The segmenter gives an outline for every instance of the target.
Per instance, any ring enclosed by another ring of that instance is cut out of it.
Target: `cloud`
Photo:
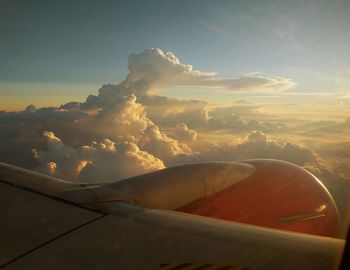
[[[214,106],[199,100],[179,100],[172,98],[157,96],[147,96],[138,98],[144,106],[150,119],[158,125],[162,127],[171,128],[182,123],[191,129],[199,131],[228,131],[237,133],[248,132],[254,130],[259,130],[265,132],[279,132],[287,130],[286,125],[280,122],[272,121],[259,121],[254,119],[266,118],[266,114],[259,111],[262,105],[258,105],[241,101],[233,106],[225,107]]]
[[[138,84],[147,85],[149,88],[147,93],[151,93],[160,88],[177,85],[196,85],[196,83],[213,77],[216,73],[210,73],[194,70],[192,65],[182,64],[176,56],[170,52],[164,52],[161,50],[156,48],[154,49],[148,49],[140,54],[131,54],[129,57],[129,62],[128,66],[129,70],[129,74],[124,82],[128,87]]]
[[[179,141],[188,142],[192,142],[196,140],[197,136],[197,132],[194,130],[189,129],[185,123],[179,123],[181,124],[177,124],[176,127],[170,130],[170,134],[169,136]]]
[[[350,158],[346,158],[348,159],[334,159],[333,162],[332,170],[340,175],[344,178],[347,178],[349,181],[350,183],[350,165],[349,167],[350,162]]]
[[[108,138],[117,142],[126,142],[131,143],[150,154],[162,160],[166,165],[175,155],[191,153],[191,149],[186,144],[178,142],[177,140],[170,137],[155,124],[147,115],[144,106],[138,103],[135,95],[119,97],[111,104],[99,110],[76,124],[75,129],[84,130],[89,134],[90,141],[95,140],[101,140]]]
[[[236,78],[219,78],[215,72],[204,72],[193,69],[192,65],[183,64],[175,55],[170,52],[164,52],[159,49],[148,49],[140,54],[133,54],[129,56],[129,73],[126,80],[122,84],[129,88],[136,88],[133,86],[138,85],[144,91],[140,94],[147,94],[154,93],[160,88],[179,85],[186,86],[218,87],[233,91],[284,91],[295,87],[297,84],[290,79],[277,76],[267,77],[261,75],[243,76]]]
[[[203,144],[200,149],[195,148],[200,154],[199,159],[207,160],[236,161],[248,159],[267,158],[285,160],[301,166],[308,164],[317,163],[318,157],[313,151],[298,144],[292,143],[285,140],[280,140],[272,138],[266,133],[259,131],[252,131],[245,137],[237,140],[237,142],[228,142]]]
[[[72,103],[68,106],[62,106],[58,108],[36,108],[31,106],[23,112],[13,113],[0,112],[0,138],[3,142],[0,146],[0,160],[30,169],[37,166],[42,172],[51,174],[55,171],[56,176],[68,179],[77,179],[75,168],[80,164],[81,158],[77,158],[75,149],[79,149],[83,145],[90,145],[92,141],[100,142],[107,138],[117,144],[123,143],[135,146],[141,151],[150,155],[144,157],[155,157],[168,166],[175,155],[186,155],[191,153],[191,148],[184,143],[170,137],[148,117],[144,106],[138,102],[135,95],[120,97],[104,108],[85,110],[77,110],[76,103]],[[50,130],[54,133],[45,133],[49,143],[41,135],[45,130]],[[123,176],[128,177],[132,171],[126,170]],[[36,149],[35,159],[31,153],[31,149]],[[67,164],[73,164],[71,170]],[[124,162],[130,162],[125,157]],[[143,173],[146,170],[138,170]],[[89,167],[94,166],[89,163]]]
[[[124,96],[114,101],[114,103],[104,108],[97,113],[92,119],[94,122],[93,124],[94,128],[98,130],[98,133],[102,133],[104,137],[126,140],[137,141],[137,137],[139,137],[144,130],[149,127],[154,125],[152,121],[148,118],[144,108],[141,104],[137,102],[137,96],[131,95],[129,96]]]
[[[197,85],[206,86],[220,87],[230,91],[239,91],[262,92],[279,92],[286,91],[293,88],[297,85],[294,81],[288,78],[280,77],[279,76],[267,77],[260,75],[254,76],[241,76],[237,78],[227,79],[223,78],[219,78],[210,80],[206,80],[203,84],[199,84]]]
[[[163,97],[159,96],[145,96],[139,98],[140,102],[145,105],[145,108],[150,118],[157,124],[163,127],[173,127],[181,123],[185,123],[188,127],[192,128],[204,128],[207,126],[209,118],[209,110],[208,103],[203,101],[197,100],[179,100],[172,98]]]
[[[350,179],[350,150],[349,152],[350,146],[350,140],[345,141],[327,142],[317,145],[317,152],[324,157],[332,171],[336,172],[343,177]]]
[[[34,155],[41,165],[35,169],[41,172],[71,181],[98,182],[114,181],[160,169],[165,167],[161,160],[146,152],[140,150],[136,144],[128,142],[116,143],[108,139],[105,139],[99,142],[93,142],[89,145],[85,145],[76,149],[70,146],[66,145],[57,137],[51,132],[45,132],[44,135],[47,139],[48,149],[44,151],[33,150]]]
[[[72,181],[97,182],[114,181],[175,165],[201,161],[240,161],[245,159],[266,158],[280,159],[294,163],[304,167],[319,177],[335,195],[338,205],[342,210],[345,201],[342,185],[334,185],[349,176],[349,169],[348,141],[325,146],[324,141],[318,140],[316,144],[321,144],[316,152],[305,146],[286,140],[276,139],[273,135],[288,138],[293,135],[303,136],[314,139],[323,135],[333,137],[347,135],[350,127],[350,119],[340,122],[331,121],[314,122],[291,118],[279,114],[282,109],[285,114],[290,108],[283,108],[273,115],[262,112],[262,106],[243,101],[238,102],[228,107],[219,107],[200,100],[182,100],[154,95],[164,88],[179,85],[210,87],[215,91],[285,91],[297,85],[292,80],[276,76],[267,77],[256,74],[247,75],[236,78],[221,78],[214,73],[204,72],[195,69],[190,65],[183,64],[174,54],[156,49],[149,49],[139,54],[132,54],[129,58],[129,72],[124,81],[117,85],[108,84],[101,87],[97,96],[91,95],[82,103],[73,101],[56,108],[51,107],[37,108],[31,104],[22,112],[0,112],[0,161],[9,163]]]
[[[233,131],[237,133],[247,132],[254,130],[258,130],[264,132],[277,132],[286,131],[287,129],[286,125],[282,123],[278,122],[274,123],[275,122],[266,122],[254,120],[248,120],[236,115],[229,115],[219,118],[210,118],[208,122],[208,128],[211,130],[218,130]]]
[[[159,159],[150,154],[145,151],[141,151],[136,144],[128,142],[119,143],[117,144],[107,139],[106,139],[98,143],[94,142],[89,146],[85,146],[81,149],[83,160],[88,163],[81,171],[79,179],[83,181],[96,182],[96,178],[99,181],[112,181],[126,178],[165,168],[164,163]]]
[[[107,107],[100,111],[96,118],[94,126],[100,130],[100,133],[103,133],[105,137],[112,138],[116,140],[126,140],[137,144],[142,149],[152,154],[166,162],[175,155],[190,153],[191,151],[189,147],[182,143],[180,143],[176,140],[167,136],[147,115],[144,106],[137,102],[136,96],[132,95],[118,99],[114,104]]]
[[[282,140],[271,139],[268,135],[262,132],[258,131],[254,131],[249,134],[244,143],[237,145],[235,151],[236,155],[243,159],[250,159],[253,155],[256,158],[269,158],[285,160],[301,166],[314,163],[317,161],[317,155],[313,151],[302,146],[301,145]]]
[[[37,165],[37,161],[32,156],[31,151],[33,148],[40,149],[46,148],[46,140],[42,135],[45,130],[52,130],[71,145],[80,145],[91,140],[90,133],[86,132],[79,123],[86,121],[88,116],[85,112],[69,111],[60,111],[49,108],[44,108],[36,109],[33,105],[31,108],[21,112],[4,112],[0,113],[0,160],[11,164],[30,169]]]
[[[70,181],[76,181],[78,177],[78,173],[76,169],[79,163],[79,159],[75,150],[71,147],[66,145],[62,142],[60,138],[56,137],[53,132],[44,131],[44,136],[47,140],[47,146],[48,146],[46,151],[39,151],[35,149],[32,150],[33,154],[35,158],[40,164],[37,168],[37,170],[43,173],[55,176],[59,178],[66,179]]]
[[[341,121],[327,120],[326,122],[325,120],[319,121],[309,121],[304,124],[300,125],[299,125],[298,129],[300,133],[304,136],[313,138],[316,137],[320,138],[323,137],[329,139],[330,139],[342,136],[342,137],[347,138],[347,134],[349,134],[350,130],[350,123],[349,118],[347,118]]]
[[[328,143],[321,146],[323,147],[320,147],[320,152],[324,153],[327,156],[334,158],[339,158],[350,159],[350,150],[349,152],[350,146],[350,141],[348,140],[346,141],[337,142],[333,143]]]
[[[173,86],[196,86],[218,88],[230,91],[269,91],[278,92],[287,90],[295,87],[296,83],[290,79],[277,76],[268,77],[260,75],[253,75],[241,76],[237,78],[220,78],[216,73],[210,72],[204,72],[194,69],[192,65],[184,64],[171,52],[164,52],[157,48],[147,49],[143,52],[139,54],[130,54],[128,66],[129,72],[126,79],[117,85],[103,85],[99,90],[98,96],[90,95],[81,108],[106,107],[122,96],[127,96],[132,94],[138,97],[148,95],[153,95],[162,88]]]
[[[169,137],[164,133],[160,131],[158,126],[153,125],[147,128],[143,131],[143,135],[140,139],[140,144],[142,148],[158,157],[159,157],[167,163],[171,159],[176,155],[189,154],[191,153],[191,149],[183,143],[180,143],[176,140]]]
[[[229,132],[241,133],[246,132],[250,132],[256,130],[268,133],[272,133],[285,131],[289,128],[285,124],[280,121],[275,120],[273,121],[262,121],[257,119],[267,119],[267,115],[259,110],[264,107],[261,104],[259,105],[240,100],[240,101],[235,103],[233,106],[219,107],[212,108],[208,114],[209,118],[208,123],[208,129],[213,131],[214,130],[221,130]]]
[[[166,166],[204,160],[224,160],[228,161],[252,158],[274,158],[286,160],[304,166],[309,163],[316,167],[319,158],[313,151],[297,144],[272,138],[268,134],[288,131],[288,126],[274,121],[260,121],[263,115],[259,111],[261,106],[241,101],[229,107],[214,107],[206,102],[198,100],[182,100],[154,95],[158,91],[166,87],[182,85],[210,87],[238,91],[281,91],[291,88],[295,83],[288,79],[279,77],[268,77],[252,74],[232,79],[220,78],[214,73],[203,72],[195,69],[190,65],[184,64],[173,54],[156,49],[149,49],[139,54],[132,54],[129,58],[129,72],[124,81],[117,85],[102,85],[97,96],[91,95],[83,103],[70,102],[57,108],[37,108],[31,104],[23,112],[12,113],[0,112],[0,138],[2,142],[0,146],[0,160],[28,168],[36,168],[40,171],[69,179],[91,181],[99,174],[103,175],[102,179],[119,179]],[[227,143],[227,137],[220,142],[213,142],[207,134],[215,135],[221,138],[220,134],[234,134],[236,138],[245,134],[249,135]],[[114,166],[113,173],[102,165]],[[129,163],[140,169],[130,170]],[[344,122],[340,128],[348,126],[348,122]],[[107,163],[108,155],[114,163]],[[46,132],[43,138],[42,133],[49,130],[53,133]],[[31,149],[35,149],[33,157]]]

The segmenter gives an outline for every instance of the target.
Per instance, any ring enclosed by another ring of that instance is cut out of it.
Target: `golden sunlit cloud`
[[[14,113],[2,112],[3,130],[7,130],[6,139],[13,138],[8,144],[1,146],[4,160],[10,156],[8,154],[15,142],[24,154],[18,160],[32,168],[34,163],[39,171],[72,181],[113,181],[174,165],[203,160],[238,160],[250,158],[275,158],[290,161],[303,166],[307,166],[321,175],[330,171],[326,163],[327,157],[322,157],[312,150],[313,145],[307,142],[313,132],[320,132],[319,141],[327,137],[332,128],[338,127],[339,141],[347,128],[341,125],[346,120],[344,112],[331,113],[333,108],[321,105],[312,107],[298,104],[265,104],[242,100],[229,106],[222,107],[198,100],[182,100],[154,95],[164,88],[181,85],[200,87],[213,87],[212,91],[221,88],[231,91],[281,92],[295,87],[296,83],[290,79],[277,76],[267,77],[254,73],[231,79],[220,78],[214,73],[202,72],[194,69],[192,65],[184,64],[171,52],[164,52],[159,49],[148,49],[139,54],[132,54],[129,58],[129,72],[124,81],[117,85],[108,84],[101,87],[97,95],[89,95],[85,102],[69,102],[59,107],[47,108],[38,108],[29,105],[25,111]],[[329,130],[317,131],[317,119],[328,115]],[[291,110],[296,112],[291,115]]]

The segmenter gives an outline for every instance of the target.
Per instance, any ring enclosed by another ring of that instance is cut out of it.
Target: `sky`
[[[58,105],[73,99],[83,101],[88,94],[96,94],[99,87],[106,83],[117,83],[123,79],[127,73],[127,56],[133,53],[139,53],[148,48],[159,48],[173,53],[184,63],[193,65],[195,69],[206,72],[216,72],[220,77],[233,78],[248,74],[260,74],[264,76],[279,76],[289,78],[297,83],[297,87],[289,90],[292,94],[278,98],[276,96],[270,101],[301,100],[327,102],[331,100],[348,103],[350,92],[350,74],[348,46],[350,42],[350,18],[348,14],[350,7],[350,1],[327,1],[323,0],[305,1],[185,1],[89,1],[74,0],[70,1],[0,0],[0,110],[19,110],[32,103],[38,106]],[[166,95],[183,98],[192,97],[217,102],[223,102],[244,98],[246,94],[214,95],[212,90],[204,87],[198,92],[177,87],[166,89]],[[265,95],[248,93],[250,99],[267,101]]]

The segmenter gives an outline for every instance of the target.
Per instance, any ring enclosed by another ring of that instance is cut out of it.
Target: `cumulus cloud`
[[[256,119],[267,119],[266,114],[261,112],[260,109],[264,107],[261,104],[259,105],[240,100],[240,101],[232,106],[220,107],[216,107],[209,111],[208,116],[208,129],[213,130],[224,130],[237,133],[249,132],[251,131],[258,130],[267,133],[271,133],[280,132],[288,130],[288,128],[285,124],[275,120],[273,121],[262,121]]]
[[[149,49],[140,54],[132,54],[129,58],[129,73],[124,83],[129,87],[136,83],[149,86],[148,91],[152,93],[159,88],[176,85],[196,86],[217,87],[221,87],[229,90],[240,91],[268,90],[275,91],[283,91],[292,88],[297,84],[290,79],[276,76],[272,77],[266,77],[259,75],[243,76],[236,78],[231,78],[227,79],[218,77],[216,73],[210,72],[211,73],[194,70],[191,65],[183,64],[175,55],[170,52],[164,52],[159,49]]]
[[[81,148],[82,161],[87,164],[81,170],[79,179],[83,181],[96,182],[96,178],[99,181],[110,181],[122,179],[133,176],[143,174],[148,172],[165,168],[164,164],[161,160],[143,150],[142,152],[136,144],[128,142],[119,143],[117,144],[107,139],[106,139],[98,143],[94,142],[89,146],[85,146]]]
[[[294,87],[295,83],[289,79],[280,77],[266,77],[259,75],[248,75],[237,78],[231,78],[227,79],[218,77],[215,73],[196,70],[190,65],[184,64],[172,53],[152,48],[154,49],[148,49],[139,54],[133,54],[129,56],[128,73],[125,80],[117,85],[108,84],[101,87],[97,96],[90,95],[84,103],[71,102],[61,106],[60,110],[75,110],[79,107],[81,110],[92,109],[102,109],[107,112],[114,109],[121,99],[133,96],[137,97],[138,101],[145,106],[149,117],[157,124],[164,126],[173,126],[180,123],[184,123],[191,128],[203,128],[208,124],[209,116],[208,103],[201,101],[181,101],[174,99],[152,95],[158,91],[166,87],[181,85],[208,87],[239,91],[283,91]],[[217,127],[219,123],[214,123]]]
[[[40,164],[36,169],[47,174],[72,181],[80,180],[86,182],[95,182],[114,181],[137,175],[164,168],[164,164],[161,160],[146,152],[140,150],[136,144],[128,142],[116,143],[108,139],[105,139],[99,142],[93,142],[89,145],[85,145],[79,148],[74,148],[65,144],[51,132],[44,132],[44,136],[47,138],[48,148],[46,151],[33,150],[34,155]]]
[[[320,152],[324,153],[324,154],[333,158],[339,158],[350,159],[350,150],[349,152],[350,146],[350,140],[346,140],[348,141],[344,141],[333,143],[328,143],[321,146],[323,147],[320,147]]]
[[[153,95],[163,88],[179,85],[198,86],[218,88],[230,91],[283,91],[291,88],[296,84],[289,79],[278,77],[266,77],[254,74],[233,78],[220,78],[217,74],[194,69],[191,65],[183,64],[174,54],[156,49],[148,49],[139,54],[132,54],[129,58],[129,72],[124,80],[118,85],[102,85],[97,96],[91,94],[84,103],[70,102],[57,108],[37,108],[31,104],[23,112],[13,113],[0,112],[0,138],[3,142],[0,146],[0,160],[28,168],[35,167],[42,172],[73,180],[96,180],[98,174],[103,175],[102,179],[118,179],[162,167],[202,160],[240,160],[248,158],[275,158],[287,160],[300,165],[315,164],[317,159],[312,151],[301,146],[289,142],[272,139],[266,134],[288,129],[281,123],[264,122],[251,119],[258,114],[259,106],[242,101],[232,106],[224,108],[213,108],[206,102],[198,100],[181,100]],[[254,130],[259,130],[238,141],[217,143],[199,139],[201,133],[224,132],[239,134],[246,134]],[[140,169],[130,170],[129,163]],[[112,166],[114,171],[107,170],[106,166]],[[114,163],[108,163],[108,156]]]
[[[136,141],[140,134],[148,127],[154,125],[152,121],[147,117],[144,107],[136,101],[136,96],[132,95],[128,96],[124,96],[114,101],[114,103],[107,107],[102,109],[93,119],[94,121],[94,126],[98,131],[99,133],[103,133],[105,137],[120,138],[124,140]]]
[[[194,85],[198,82],[200,82],[212,77],[216,74],[198,71],[193,69],[192,65],[182,64],[176,56],[170,52],[164,52],[161,50],[156,48],[154,49],[148,49],[140,54],[131,54],[129,57],[129,73],[126,80],[124,82],[128,87],[132,86],[136,83],[137,84],[148,85],[148,90],[146,93],[152,92],[160,88],[176,85]]]
[[[97,115],[95,127],[97,127],[106,137],[129,141],[138,144],[140,148],[162,159],[165,163],[175,155],[190,153],[191,151],[189,147],[166,135],[147,115],[144,106],[137,102],[136,96],[130,95],[119,99],[112,105],[105,108]]]
[[[147,115],[144,106],[137,102],[136,95],[122,96],[115,100],[114,103],[101,109],[81,120],[76,122],[75,129],[84,130],[89,135],[86,140],[91,139],[88,143],[94,140],[102,140],[108,138],[116,142],[127,142],[139,148],[147,153],[160,159],[166,164],[176,155],[185,155],[191,153],[191,149],[186,144],[178,142],[176,139],[170,137],[155,124]],[[48,152],[51,153],[50,148],[54,140],[50,140],[48,146]],[[63,175],[70,175],[66,171]],[[58,168],[62,167],[65,168],[68,166],[58,166]],[[36,159],[42,163],[42,159]],[[56,144],[61,145],[57,140]],[[56,151],[58,155],[61,151]],[[125,162],[129,161],[125,157]],[[89,167],[94,166],[89,163]],[[48,170],[42,170],[44,173]],[[44,151],[41,155],[45,155]],[[68,160],[69,155],[66,155]]]
[[[332,166],[332,170],[337,173],[344,178],[348,179],[350,182],[350,165],[349,167],[350,162],[350,158],[346,159],[333,159]]]
[[[78,176],[76,169],[79,163],[79,160],[75,151],[72,147],[66,145],[62,142],[60,138],[56,137],[53,132],[44,131],[44,135],[47,139],[47,143],[48,149],[45,151],[39,151],[33,148],[33,154],[35,158],[40,164],[37,168],[38,171],[61,178],[66,179],[72,181],[77,180]]]
[[[163,127],[173,127],[181,123],[185,123],[188,127],[192,128],[201,129],[206,127],[210,118],[209,115],[209,107],[207,102],[196,100],[179,100],[172,98],[163,97],[159,96],[145,96],[139,98],[140,102],[145,105],[146,110],[149,117],[157,124]]]
[[[333,167],[311,149],[299,144],[271,137],[275,134],[284,136],[291,131],[291,126],[287,121],[284,125],[279,115],[265,116],[261,111],[261,106],[244,101],[240,101],[230,107],[218,107],[199,100],[182,100],[154,95],[165,87],[179,86],[210,87],[214,90],[239,91],[281,92],[292,88],[297,84],[290,79],[277,76],[265,76],[253,74],[231,78],[221,78],[216,73],[198,71],[190,65],[184,64],[173,54],[156,49],[149,49],[139,54],[133,54],[129,57],[128,74],[119,85],[108,84],[101,87],[97,95],[91,95],[82,103],[73,101],[56,108],[50,107],[40,108],[30,105],[22,112],[0,112],[0,161],[6,162],[72,181],[97,182],[114,181],[175,165],[199,161],[238,161],[246,159],[263,158],[281,159],[303,166],[318,176],[335,195],[339,207],[344,204],[342,186],[335,186],[334,182],[350,175],[349,167],[348,142],[342,142],[325,148],[319,147],[321,153],[333,160]],[[350,119],[343,122],[311,122],[302,120],[295,134],[313,137],[325,134],[347,134],[350,127]]]
[[[285,160],[302,166],[306,164],[315,164],[318,160],[318,156],[313,151],[298,144],[278,139],[272,138],[266,133],[259,131],[252,131],[245,138],[238,139],[234,142],[212,143],[203,144],[199,149],[194,149],[201,154],[196,156],[201,160],[237,161],[247,159],[265,158]]]
[[[100,88],[98,96],[90,95],[81,108],[103,107],[107,106],[122,96],[133,94],[139,97],[156,93],[159,89],[172,86],[195,86],[219,88],[231,91],[269,91],[278,92],[287,90],[295,87],[296,83],[290,79],[277,76],[269,77],[258,75],[248,75],[235,78],[220,78],[216,73],[210,72],[204,72],[193,69],[193,65],[183,64],[172,52],[164,52],[156,47],[145,51],[139,54],[131,54],[129,57],[129,62],[128,66],[129,72],[125,80],[117,85],[105,85]]]
[[[302,166],[309,163],[315,163],[317,160],[317,155],[313,151],[302,146],[298,144],[293,143],[283,140],[276,140],[271,139],[268,135],[262,132],[258,131],[254,131],[249,134],[244,143],[237,145],[235,151],[236,155],[244,159],[250,159],[253,155],[256,158],[269,158],[285,160]]]
[[[179,123],[181,124],[177,124],[176,127],[170,130],[170,135],[173,139],[174,138],[179,141],[190,142],[191,142],[195,141],[197,137],[197,133],[195,130],[189,129],[187,125],[184,123]]]
[[[92,110],[77,110],[76,103],[72,103],[68,106],[57,108],[43,108],[37,109],[33,106],[20,113],[0,113],[0,137],[3,142],[0,146],[0,160],[30,169],[34,167],[43,172],[67,179],[77,179],[76,168],[80,164],[81,158],[77,158],[75,149],[79,149],[83,145],[90,145],[92,141],[100,142],[107,138],[116,143],[127,143],[148,154],[148,158],[155,157],[161,160],[166,166],[177,155],[187,155],[191,153],[191,148],[184,143],[170,137],[148,117],[144,106],[137,102],[136,95],[121,96],[108,106]],[[48,143],[41,135],[45,130],[50,130],[54,133],[45,133]],[[125,170],[125,177],[130,176],[131,170]],[[32,148],[37,149],[34,156],[31,153]],[[128,163],[128,159],[124,155],[124,162]],[[135,170],[135,172],[142,172],[146,170]],[[85,178],[87,178],[87,172],[84,172]],[[89,168],[93,166],[90,162]]]
[[[177,155],[184,154],[191,154],[191,149],[184,144],[180,143],[176,140],[169,137],[164,133],[160,131],[158,126],[154,125],[150,126],[144,130],[143,135],[140,139],[140,145],[142,145],[142,148],[158,157],[162,158],[166,162],[172,158]]]
[[[61,111],[48,108],[44,108],[36,109],[33,105],[31,108],[21,112],[4,112],[0,113],[0,160],[11,164],[30,169],[37,165],[37,161],[32,156],[31,151],[33,148],[40,149],[46,148],[46,140],[42,135],[45,130],[53,130],[60,137],[71,145],[80,145],[91,141],[91,134],[85,131],[80,123],[84,122],[88,117],[86,113],[74,111]]]
[[[317,145],[317,150],[320,155],[324,156],[327,162],[331,166],[332,171],[336,172],[343,177],[350,179],[350,150],[349,152],[350,146],[350,140],[345,140],[347,141],[325,142],[322,144]]]

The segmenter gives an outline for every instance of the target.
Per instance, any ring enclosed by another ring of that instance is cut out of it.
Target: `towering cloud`
[[[187,125],[185,123],[181,123],[177,125],[176,126],[176,127],[171,130],[171,136],[179,141],[190,142],[195,141],[197,137],[197,134],[195,130],[193,130],[189,129]]]
[[[258,106],[244,102],[225,108],[210,108],[207,102],[195,100],[182,100],[154,95],[164,88],[181,85],[208,87],[230,91],[283,91],[296,86],[292,80],[276,76],[266,77],[259,75],[252,75],[235,78],[220,78],[217,74],[194,69],[191,65],[183,64],[174,54],[156,49],[148,49],[141,53],[129,55],[129,72],[124,81],[117,85],[102,85],[97,96],[91,94],[84,103],[70,102],[57,108],[37,108],[31,104],[25,111],[16,113],[0,112],[0,140],[0,160],[29,168],[34,168],[45,173],[73,181],[113,181],[174,165],[193,161],[210,160],[240,160],[248,158],[274,158],[286,160],[302,165],[320,168],[319,157],[312,151],[299,145],[271,138],[266,134],[275,131],[287,130],[288,127],[278,123],[266,123],[244,117],[257,115]],[[239,140],[229,142],[224,138],[220,143],[211,141],[210,136],[221,137],[222,132],[231,132],[241,136]],[[245,138],[242,134],[249,134]]]
[[[190,65],[182,64],[178,58],[170,52],[165,52],[156,48],[146,50],[140,54],[133,54],[129,56],[129,65],[128,63],[129,72],[125,80],[118,85],[105,85],[100,89],[98,97],[90,95],[83,106],[84,108],[99,107],[104,107],[109,105],[122,96],[133,94],[138,97],[148,95],[152,95],[162,88],[176,85],[211,87],[225,89],[229,91],[284,91],[295,87],[296,83],[290,79],[276,76],[272,77],[267,77],[260,75],[248,75],[235,78],[220,78],[216,73],[210,72],[203,72],[196,70]]]
[[[198,86],[217,87],[225,88],[229,90],[240,91],[264,90],[283,91],[293,87],[296,85],[292,80],[276,76],[274,77],[266,77],[258,75],[244,76],[236,78],[231,78],[227,79],[218,77],[216,73],[210,72],[203,72],[196,70],[190,65],[182,64],[176,56],[170,52],[164,52],[159,49],[149,49],[140,54],[132,54],[129,58],[129,73],[126,80],[123,83],[128,87],[133,88],[134,85],[143,86],[141,94],[145,94],[153,93],[158,89],[164,87],[176,85]]]

